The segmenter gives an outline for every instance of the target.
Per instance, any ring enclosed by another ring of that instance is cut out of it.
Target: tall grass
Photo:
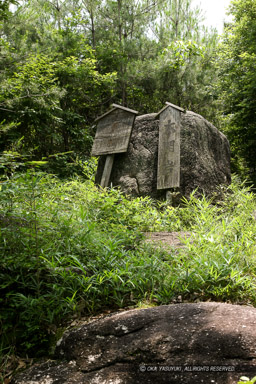
[[[175,209],[164,203],[160,203],[147,198],[132,199],[124,196],[119,190],[98,190],[91,181],[74,180],[62,183],[53,177],[39,173],[28,172],[2,181],[0,204],[0,253],[0,317],[2,350],[11,346],[20,353],[41,354],[46,353],[51,340],[69,317],[102,311],[106,308],[112,309],[139,305],[144,302],[159,304],[171,303],[179,296],[188,301],[201,300],[214,300],[256,304],[255,286],[256,282],[256,247],[255,242],[256,222],[253,216],[256,206],[254,194],[244,185],[240,185],[236,179],[230,187],[220,190],[221,200],[217,203],[203,197],[199,200],[192,194],[189,201],[185,201],[183,206]],[[191,237],[184,240],[184,248],[167,250],[144,242],[143,231],[191,231]]]

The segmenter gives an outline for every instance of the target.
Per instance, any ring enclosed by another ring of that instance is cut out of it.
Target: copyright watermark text
[[[147,365],[141,364],[139,367],[139,371],[143,373],[146,372],[177,372],[175,373],[182,372],[234,372],[235,370],[235,366],[224,366],[206,365],[202,366],[198,365],[192,366],[186,365],[182,366],[180,365],[175,366],[161,365]]]

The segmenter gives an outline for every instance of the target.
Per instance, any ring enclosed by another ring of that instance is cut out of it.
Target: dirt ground
[[[146,242],[155,243],[156,245],[159,243],[165,246],[170,247],[178,248],[182,248],[185,246],[182,242],[182,239],[189,238],[193,235],[189,232],[146,232],[145,234],[146,238]]]

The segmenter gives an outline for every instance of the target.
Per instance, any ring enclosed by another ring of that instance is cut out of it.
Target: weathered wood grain
[[[114,106],[112,109],[106,112],[102,115],[95,119],[95,122],[97,122],[104,118],[105,117],[113,112],[116,108]]]
[[[91,154],[93,156],[97,156],[109,154],[120,153],[126,152],[128,147],[131,133],[134,121],[136,115],[124,109],[117,108],[113,110],[112,109],[111,113],[107,114],[103,118],[99,120],[97,125],[97,129],[94,141]]]
[[[113,165],[114,159],[114,154],[110,155],[109,154],[106,158],[105,164],[101,180],[100,184],[102,188],[108,187],[110,178]]]
[[[182,108],[171,103],[167,102],[165,103],[166,105],[155,115],[155,119],[158,119],[160,115],[161,115],[164,110],[168,109],[168,107],[172,107],[177,110],[183,113],[185,113],[185,110]]]
[[[159,137],[158,160],[157,188],[158,189],[166,189],[178,187],[180,186],[180,111],[175,108],[168,106],[168,108],[164,109],[160,115],[159,120]]]
[[[185,110],[182,108],[169,102],[164,103],[168,106],[174,107],[173,108],[178,110],[184,113],[185,113]]]
[[[136,115],[139,113],[139,112],[126,107],[120,106],[122,105],[114,104],[113,102],[112,107],[117,108],[119,108],[123,110],[127,111]]]

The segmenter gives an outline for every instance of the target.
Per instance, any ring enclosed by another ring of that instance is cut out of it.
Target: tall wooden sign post
[[[181,114],[185,110],[166,101],[166,106],[158,113],[157,118],[159,115],[159,137],[158,160],[157,187],[157,189],[168,189],[180,187],[180,137],[181,123],[180,125]]]
[[[133,126],[135,118],[138,112],[113,103],[112,109],[95,120],[97,123],[97,128],[91,154],[93,156],[107,155],[103,172],[100,184],[103,188],[107,187],[109,184],[110,177],[114,160],[115,153],[123,153],[127,151]]]

